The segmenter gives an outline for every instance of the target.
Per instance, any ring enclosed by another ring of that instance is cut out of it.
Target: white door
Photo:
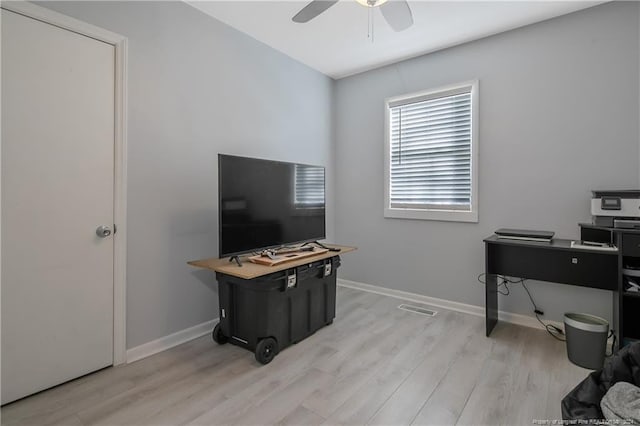
[[[2,9],[1,74],[2,89],[1,198],[1,388],[3,404],[110,365],[113,360],[113,237],[99,238],[95,229],[102,224],[113,228],[114,207],[114,107],[115,71],[114,46]]]

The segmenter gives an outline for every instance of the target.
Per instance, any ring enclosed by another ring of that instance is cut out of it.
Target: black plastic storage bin
[[[336,272],[340,264],[339,255],[329,258],[251,279],[243,279],[220,273],[216,274],[219,291],[219,314],[220,321],[213,331],[213,339],[220,344],[228,342],[255,352],[256,359],[263,364],[269,363],[280,350],[307,337],[326,325],[331,324],[335,316],[336,292]]]

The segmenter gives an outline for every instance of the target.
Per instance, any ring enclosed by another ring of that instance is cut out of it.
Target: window
[[[386,104],[385,167],[385,217],[471,222],[478,222],[477,201],[477,154],[478,150],[477,129],[478,82],[474,81],[429,91],[387,99]]]
[[[296,208],[319,208],[324,207],[325,180],[324,167],[314,166],[309,166],[296,164],[294,174],[294,201]]]

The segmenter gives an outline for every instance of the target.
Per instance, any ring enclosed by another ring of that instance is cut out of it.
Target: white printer
[[[591,202],[591,213],[593,217],[593,224],[597,226],[630,229],[640,229],[640,190],[594,190]]]

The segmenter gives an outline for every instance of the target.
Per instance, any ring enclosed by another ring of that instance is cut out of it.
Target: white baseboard
[[[173,347],[205,335],[211,333],[214,326],[220,319],[217,318],[194,326],[157,339],[127,350],[126,355],[126,362],[131,363],[158,353],[169,349]]]
[[[484,307],[457,302],[378,286],[342,279],[338,279],[336,283],[340,286],[368,292],[449,310],[481,317],[486,316]],[[211,320],[127,350],[126,355],[126,362],[131,363],[169,349],[173,347],[210,333],[219,319]],[[499,311],[499,320],[518,325],[534,328],[543,328],[535,317],[503,311]],[[562,323],[547,321],[545,322],[564,328]]]
[[[364,291],[431,306],[477,316],[485,317],[485,308],[481,306],[472,305],[403,291],[347,280],[338,279],[336,283],[340,286]],[[518,325],[534,328],[544,329],[534,316],[530,316],[502,311],[498,311],[499,320]],[[552,321],[545,321],[546,323],[551,324],[564,329],[564,324]]]

